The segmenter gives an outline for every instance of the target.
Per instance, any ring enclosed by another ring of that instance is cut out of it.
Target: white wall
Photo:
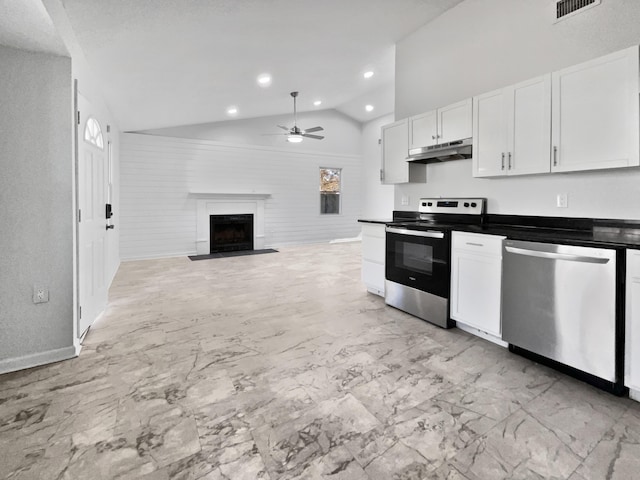
[[[313,133],[324,136],[324,140],[306,139],[301,143],[296,145],[287,143],[285,136],[286,132],[276,126],[281,125],[289,127],[293,127],[293,114],[246,119],[182,126],[145,131],[140,133],[147,133],[155,135],[208,140],[243,145],[261,145],[290,150],[328,152],[344,154],[360,154],[360,146],[361,124],[334,109],[298,113],[297,125],[301,128],[310,128],[321,125],[325,130]]]
[[[570,65],[640,43],[640,3],[636,0],[609,0],[572,18],[553,24],[553,0],[466,0],[397,44],[396,49],[396,119],[403,118]],[[485,196],[491,213],[640,219],[639,168],[612,171],[586,172],[500,179],[472,179],[470,159],[442,164],[429,165],[427,169],[427,184],[409,184],[397,186],[395,190],[395,209],[416,210],[420,196],[444,195]],[[555,208],[555,195],[562,192],[569,195],[569,209]],[[406,207],[399,205],[402,195],[410,195],[410,205]]]
[[[74,356],[73,319],[73,220],[72,83],[70,58],[28,52],[0,46],[0,106],[0,163],[2,167],[0,178],[0,253],[0,372]],[[31,301],[34,284],[49,286],[50,302],[36,305]]]
[[[394,203],[394,186],[381,184],[380,178],[381,158],[381,146],[379,142],[381,135],[381,127],[394,121],[392,114],[372,120],[364,125],[362,131],[362,149],[363,163],[362,180],[363,184],[362,207],[362,217],[369,219],[391,219]]]
[[[113,223],[116,225],[116,229],[109,232],[107,239],[107,263],[106,267],[107,283],[109,285],[116,273],[120,262],[118,216],[120,211],[119,196],[119,133],[118,123],[112,114],[105,99],[105,87],[102,83],[100,78],[95,75],[76,39],[75,33],[72,28],[65,9],[63,0],[41,0],[44,6],[65,46],[72,57],[72,77],[78,81],[78,88],[80,92],[90,103],[95,112],[96,117],[102,125],[105,138],[113,142],[112,154],[114,173],[113,203],[114,213]],[[105,125],[111,125],[111,132],[107,134]],[[32,32],[25,32],[26,36]]]
[[[123,134],[121,138],[121,258],[128,259],[195,254],[196,228],[196,200],[188,193],[196,191],[236,193],[267,193],[272,195],[265,203],[265,245],[272,246],[320,242],[356,236],[360,229],[357,223],[360,213],[362,160],[360,156],[295,150],[286,145],[281,148],[230,144],[204,140],[186,139],[140,134]],[[319,171],[320,167],[342,167],[342,213],[338,215],[319,215]]]

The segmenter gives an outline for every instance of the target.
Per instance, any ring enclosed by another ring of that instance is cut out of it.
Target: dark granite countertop
[[[360,223],[365,223],[384,224],[388,224],[393,222],[393,220],[391,219],[358,219],[359,224]]]
[[[603,230],[597,229],[585,231],[521,226],[511,226],[486,224],[484,225],[461,225],[453,230],[460,231],[504,236],[508,239],[539,242],[606,248],[640,248],[640,236],[637,230],[631,232],[613,229],[609,230]]]
[[[605,248],[640,248],[640,220],[605,219],[559,217],[545,217],[510,215],[487,214],[482,225],[462,224],[447,227],[453,230],[504,236],[508,239]],[[394,221],[416,221],[420,215],[416,212],[394,211]]]

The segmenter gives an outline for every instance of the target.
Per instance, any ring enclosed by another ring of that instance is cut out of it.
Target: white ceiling
[[[48,53],[59,55],[67,55],[67,51],[54,26],[41,0],[0,0],[0,45],[37,52]]]
[[[298,107],[301,112],[319,108],[335,108],[362,122],[393,111],[395,43],[462,0],[161,0],[62,0],[72,27],[88,62],[101,80],[106,98],[121,129],[128,131],[228,120],[226,108],[233,104],[239,108],[238,119],[289,113],[293,107],[289,92],[299,90]],[[260,88],[255,79],[262,72],[269,72],[274,79],[270,88]],[[362,75],[368,69],[377,73],[366,81]],[[374,112],[364,112],[366,102],[375,105]],[[313,107],[312,102],[317,99],[324,101],[321,107]]]

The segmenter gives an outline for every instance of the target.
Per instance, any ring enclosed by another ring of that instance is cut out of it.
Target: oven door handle
[[[386,227],[386,232],[406,235],[419,237],[436,238],[442,239],[445,235],[444,232],[438,231],[421,231],[405,229],[393,227]]]

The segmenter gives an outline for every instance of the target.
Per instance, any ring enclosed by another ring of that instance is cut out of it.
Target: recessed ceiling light
[[[367,79],[371,78],[374,74],[374,72],[372,71],[368,71],[363,74],[363,75],[365,79]]]
[[[374,106],[369,104],[365,106],[365,110],[368,112],[370,112],[374,110]]]
[[[323,103],[322,102],[321,100],[317,100],[313,102],[313,105],[315,106],[319,106]]]
[[[238,108],[235,106],[231,106],[227,108],[227,114],[232,116],[237,115],[238,111]]]
[[[270,74],[264,73],[265,74],[260,74],[257,78],[257,80],[258,84],[262,87],[267,87],[271,85],[272,79]]]

